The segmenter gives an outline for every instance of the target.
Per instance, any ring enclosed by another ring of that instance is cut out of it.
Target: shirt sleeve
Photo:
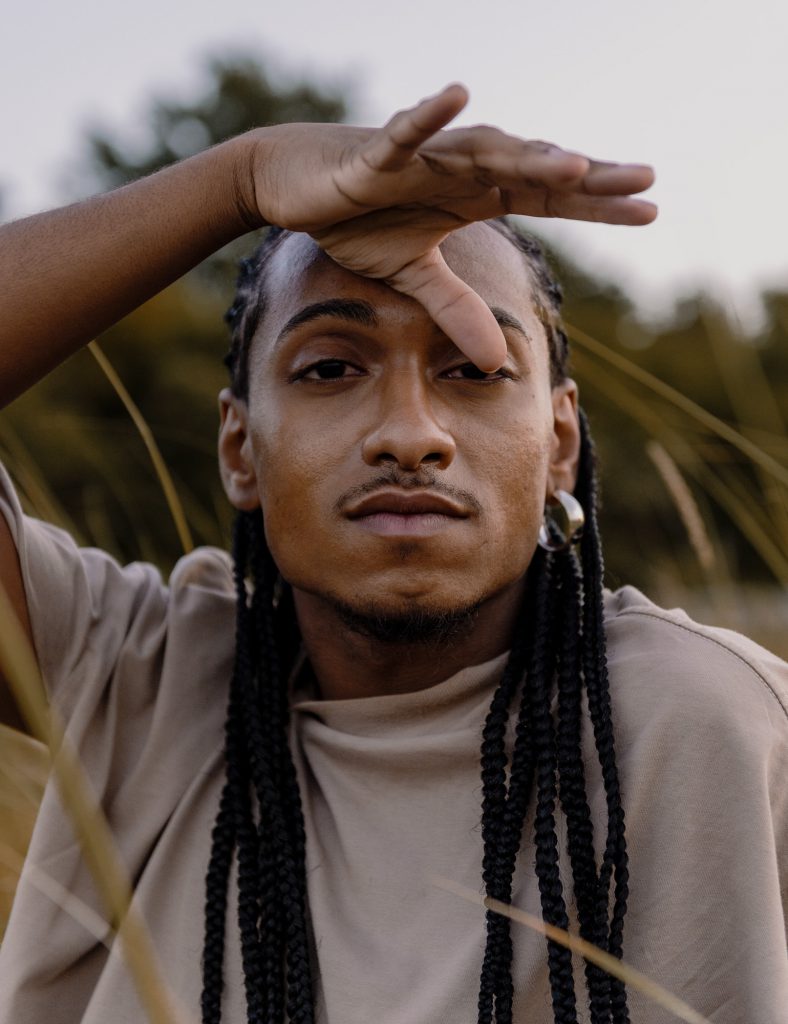
[[[770,1024],[784,1022],[788,998],[788,957],[786,953],[786,885],[788,873],[788,665],[735,633],[700,626],[679,613],[663,611],[646,603],[619,616],[609,630],[614,640],[619,762],[627,822],[630,859],[630,908],[625,926],[624,957],[716,1024],[738,1024],[744,1020]],[[630,1000],[633,1019],[651,1023],[671,1019],[634,992]]]
[[[138,636],[142,641],[166,614],[167,590],[156,567],[136,562],[122,568],[109,554],[94,548],[79,548],[68,532],[25,515],[6,470],[0,465],[0,508],[7,521],[18,552],[37,658],[48,695],[66,722],[70,719],[87,679],[100,688],[111,676],[123,645]]]

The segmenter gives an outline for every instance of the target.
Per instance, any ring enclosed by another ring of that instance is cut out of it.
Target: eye
[[[487,373],[481,370],[473,362],[467,362],[446,371],[445,376],[450,379],[487,382],[491,383],[511,378],[505,371],[501,369],[492,373]]]
[[[343,360],[335,359],[326,359],[315,363],[298,373],[297,379],[325,381],[334,381],[361,375],[359,368]]]

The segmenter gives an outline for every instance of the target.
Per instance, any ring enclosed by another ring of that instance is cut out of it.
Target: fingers
[[[488,126],[478,126],[474,128],[448,131],[430,140],[419,153],[421,159],[445,176],[466,177],[473,172],[477,181],[494,187],[513,188],[524,185],[599,196],[634,195],[652,186],[655,178],[653,169],[646,165],[594,160],[582,154],[565,150],[550,143],[520,139]]]
[[[656,179],[653,168],[647,165],[633,164],[617,164],[609,162],[592,161],[588,171],[582,179],[584,190],[590,195],[604,196],[637,194],[651,187]]]
[[[421,303],[436,324],[478,368],[485,372],[492,372],[500,368],[507,356],[507,348],[504,336],[490,309],[477,293],[451,271],[437,247],[405,267],[386,282],[397,290],[414,298]]]
[[[658,213],[658,207],[649,201],[631,198],[627,196],[593,196],[574,193],[554,193],[546,193],[542,198],[542,210],[534,210],[534,197],[530,196],[521,208],[516,199],[509,199],[509,211],[513,213],[524,213],[531,216],[568,219],[617,225],[644,226],[654,221]]]
[[[446,87],[438,94],[420,101],[415,107],[397,113],[378,131],[364,148],[364,158],[371,169],[383,171],[396,171],[405,166],[412,158],[418,148],[453,119],[468,103],[468,93],[463,85],[453,84]]]
[[[439,167],[446,173],[461,175],[475,174],[478,180],[487,180],[491,183],[537,180],[552,187],[568,187],[582,180],[592,163],[584,156],[541,141],[529,141],[510,135],[494,127],[481,125],[471,128],[447,131],[431,140],[422,149],[419,155],[427,164]]]
[[[511,187],[490,187],[473,195],[441,201],[442,208],[464,222],[486,220],[505,215],[512,214],[534,217],[559,218],[633,226],[641,226],[651,223],[659,213],[655,203],[623,195],[613,194],[591,195],[583,191],[564,191],[546,187],[534,180],[525,185],[516,183]]]

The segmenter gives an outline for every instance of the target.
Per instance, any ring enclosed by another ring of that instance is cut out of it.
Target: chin
[[[328,601],[345,627],[361,636],[381,644],[443,646],[456,642],[469,633],[472,629],[482,602],[447,605],[442,605],[413,598],[394,601],[362,600],[345,601],[335,597],[328,597]]]

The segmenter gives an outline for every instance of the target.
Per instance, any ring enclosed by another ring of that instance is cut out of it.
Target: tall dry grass
[[[737,630],[788,658],[788,434],[773,388],[763,372],[755,346],[726,344],[724,320],[708,322],[707,331],[717,351],[722,374],[740,420],[735,424],[725,422],[664,381],[575,326],[567,330],[574,347],[573,361],[582,383],[622,411],[643,433],[645,452],[672,503],[676,520],[685,532],[700,569],[703,585],[690,591],[681,586],[681,566],[667,567],[665,586],[653,596],[661,604],[682,606],[701,621]],[[722,511],[772,574],[775,585],[768,591],[752,588],[735,577],[715,525],[714,508]]]

